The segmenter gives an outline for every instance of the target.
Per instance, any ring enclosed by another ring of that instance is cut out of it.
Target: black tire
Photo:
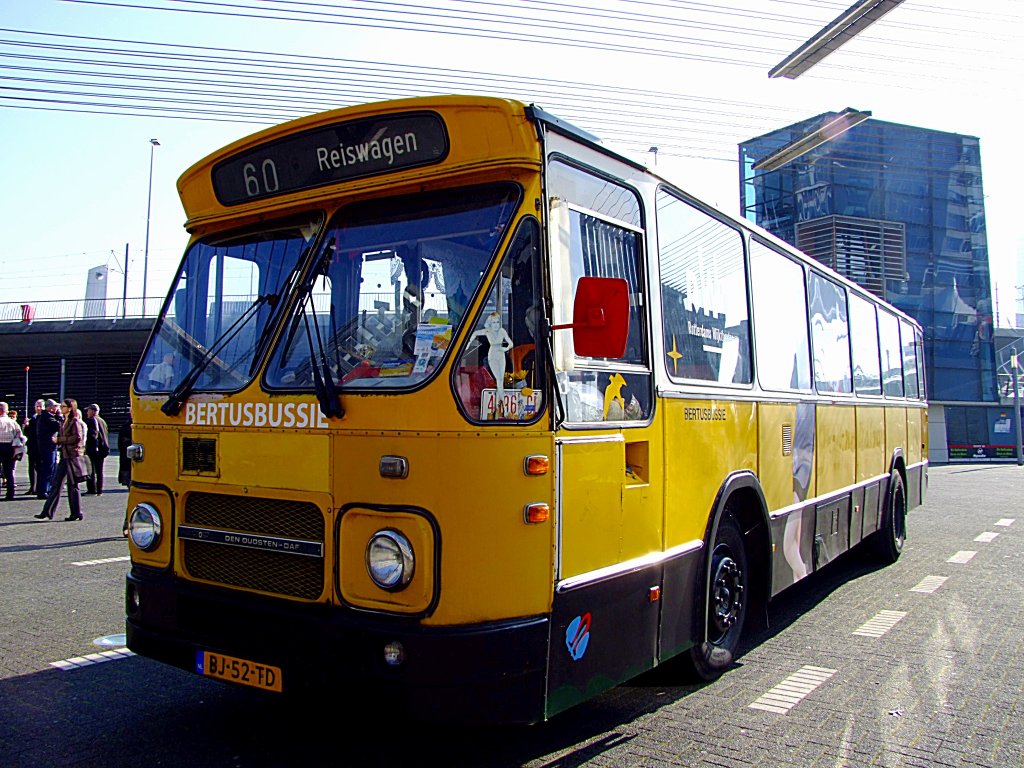
[[[689,650],[688,665],[696,678],[706,681],[715,680],[734,663],[742,634],[746,616],[749,591],[749,569],[742,532],[736,518],[727,510],[719,522],[711,555],[710,581],[705,595],[703,581],[698,588],[698,605],[705,606],[707,627],[706,640],[702,638]]]
[[[880,561],[886,564],[895,563],[900,557],[906,538],[906,522],[907,504],[905,488],[902,475],[895,469],[891,475],[880,527],[874,538],[873,546],[875,554]]]

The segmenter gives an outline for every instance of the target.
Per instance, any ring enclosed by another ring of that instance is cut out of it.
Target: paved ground
[[[31,518],[42,504],[25,500],[0,504],[0,766],[391,766],[528,766],[532,768],[611,766],[1024,766],[1024,667],[1019,660],[1024,641],[1024,468],[1006,465],[933,467],[928,502],[910,517],[907,547],[897,565],[879,569],[854,555],[841,560],[781,596],[771,607],[771,629],[749,640],[738,665],[717,682],[701,687],[681,684],[672,665],[611,691],[545,724],[531,728],[436,728],[394,720],[387,711],[370,711],[340,692],[335,701],[305,703],[228,687],[136,657],[118,658],[63,672],[51,663],[100,651],[93,639],[123,631],[122,595],[127,549],[119,531],[126,494],[113,483],[103,497],[86,497],[83,523],[39,522]]]

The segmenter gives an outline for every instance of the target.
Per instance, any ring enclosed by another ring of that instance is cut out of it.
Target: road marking
[[[1000,526],[1007,527],[1012,525],[1015,521],[1015,519],[1007,519],[1003,518],[996,522],[995,525]]]
[[[834,669],[812,666],[805,666],[791,675],[750,704],[750,708],[781,714],[785,714],[808,695],[838,672]]]
[[[907,615],[906,612],[884,610],[853,632],[854,635],[879,638],[886,634],[892,628],[903,618]]]
[[[117,562],[125,562],[130,560],[130,556],[121,556],[117,557],[111,558],[74,562],[70,564],[73,566],[77,566],[78,567],[105,564]]]
[[[948,577],[940,576],[927,576],[916,586],[909,591],[929,594],[935,592],[946,581]]]
[[[959,551],[946,561],[949,563],[966,564],[978,553],[975,551]]]
[[[89,654],[84,656],[76,657],[50,663],[51,666],[61,670],[66,671],[118,659],[128,658],[136,655],[127,648],[120,648],[99,653]]]
[[[995,532],[984,532],[974,539],[975,542],[989,543],[999,536],[999,533]]]

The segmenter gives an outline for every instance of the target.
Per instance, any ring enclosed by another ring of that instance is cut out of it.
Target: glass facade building
[[[865,122],[774,170],[754,170],[753,165],[831,121],[838,113],[826,113],[739,144],[741,208],[743,215],[913,316],[924,327],[933,460],[1003,456],[994,446],[988,418],[966,418],[975,408],[983,410],[999,402],[993,341],[993,311],[978,138],[873,120]],[[953,430],[946,433],[946,410],[953,419]]]

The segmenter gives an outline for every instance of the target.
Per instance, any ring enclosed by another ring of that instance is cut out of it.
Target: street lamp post
[[[147,212],[144,254],[143,288],[142,305],[142,316],[145,317],[146,313],[146,299],[148,272],[148,254],[152,190],[153,166],[155,147],[160,145],[159,141],[155,138],[150,140],[151,147],[147,201]]]
[[[1024,465],[1024,450],[1022,450],[1022,443],[1020,397],[1020,393],[1018,379],[1018,354],[1015,347],[1011,357],[1011,365],[1013,392],[1014,392],[1013,403],[1015,417],[1016,448],[1017,462],[1018,466]]]

